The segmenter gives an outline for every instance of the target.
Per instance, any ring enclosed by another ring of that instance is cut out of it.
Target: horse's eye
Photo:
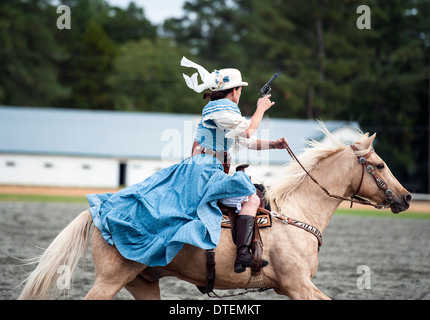
[[[385,168],[384,164],[382,163],[383,164],[379,164],[375,167],[377,167],[377,169],[381,170]]]

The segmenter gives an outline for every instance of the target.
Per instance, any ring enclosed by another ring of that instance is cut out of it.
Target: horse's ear
[[[365,150],[369,148],[370,148],[373,143],[373,142],[376,137],[376,133],[369,137],[368,138],[368,134],[367,134],[366,138],[361,141],[359,149],[361,150]]]

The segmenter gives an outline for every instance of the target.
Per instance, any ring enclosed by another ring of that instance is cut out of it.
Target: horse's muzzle
[[[390,206],[392,213],[397,214],[403,211],[406,211],[410,206],[411,201],[412,203],[412,196],[410,193],[406,193],[401,197],[395,197],[391,205]]]

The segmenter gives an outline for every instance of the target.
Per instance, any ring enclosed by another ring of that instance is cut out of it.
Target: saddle
[[[265,187],[260,184],[254,184],[256,192],[260,199],[260,205],[257,211],[256,220],[253,237],[251,249],[254,261],[251,270],[253,275],[257,275],[260,274],[262,268],[263,244],[260,234],[259,229],[273,226],[272,225],[272,221],[270,213],[270,205],[265,200]],[[200,292],[204,294],[213,292],[215,280],[215,251],[213,250],[207,250],[207,266],[206,285],[205,287],[197,286]],[[231,228],[232,240],[236,246],[236,232],[235,228],[237,215],[234,208],[228,207],[218,202],[218,206],[223,214],[221,225],[222,228]],[[236,167],[236,171],[244,171],[250,165],[247,164]]]

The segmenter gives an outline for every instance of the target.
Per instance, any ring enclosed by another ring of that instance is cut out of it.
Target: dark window
[[[121,186],[126,184],[126,163],[120,163],[119,168],[119,185]]]

